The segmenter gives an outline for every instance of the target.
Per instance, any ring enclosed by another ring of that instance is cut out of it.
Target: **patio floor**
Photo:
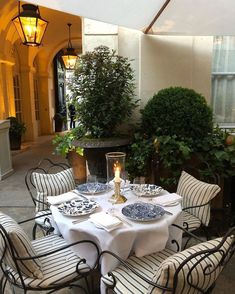
[[[45,137],[40,137],[36,143],[24,145],[22,151],[12,151],[12,160],[14,171],[12,175],[0,182],[0,210],[11,216],[18,221],[24,219],[29,218],[34,216],[34,207],[25,185],[24,181],[24,177],[28,169],[37,165],[40,159],[45,158],[51,158],[55,161],[62,162],[67,160],[52,154],[54,148],[51,142],[52,136],[43,136]],[[235,281],[234,277],[235,267],[235,256],[234,256],[221,275],[217,283],[216,289],[212,292],[216,294],[233,293],[235,286]],[[27,232],[31,235],[31,225],[23,226]],[[73,293],[73,290],[64,290],[57,293]],[[17,294],[23,292],[17,289]],[[9,289],[7,293],[8,294],[12,293]],[[79,293],[77,289],[74,293]],[[31,291],[28,293],[35,293]]]

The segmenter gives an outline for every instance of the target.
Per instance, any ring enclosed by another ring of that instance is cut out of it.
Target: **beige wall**
[[[211,68],[212,46],[213,37],[195,37],[163,36],[147,36],[143,34],[141,37],[141,92],[142,103],[144,104],[148,98],[161,89],[172,86],[179,86],[191,88],[204,95],[208,102],[210,101],[211,91]]]

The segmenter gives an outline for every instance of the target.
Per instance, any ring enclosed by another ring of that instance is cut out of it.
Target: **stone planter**
[[[126,147],[130,144],[131,140],[129,137],[123,137],[119,138],[115,137],[114,138],[98,139],[86,139],[88,138],[78,140],[74,142],[74,145],[77,146],[84,148],[84,154],[87,161],[87,165],[89,173],[97,175],[97,177],[101,179],[101,178],[106,180],[107,176],[106,171],[106,161],[105,154],[108,152],[120,151],[124,152],[126,151]]]
[[[85,157],[78,154],[74,151],[70,151],[68,154],[68,157],[67,157],[69,165],[73,168],[73,171],[75,182],[79,184],[82,183],[84,183],[86,180],[86,161]]]

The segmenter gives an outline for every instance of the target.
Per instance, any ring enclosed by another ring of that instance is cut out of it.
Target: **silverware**
[[[110,214],[115,217],[121,221],[129,226],[132,226],[132,222],[131,224],[130,222],[115,214]]]
[[[174,214],[164,209],[164,213],[168,215],[172,215]]]
[[[73,193],[82,198],[86,200],[88,200],[88,198],[80,193],[76,190],[72,190]]]

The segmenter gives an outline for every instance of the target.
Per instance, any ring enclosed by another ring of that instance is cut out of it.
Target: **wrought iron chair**
[[[93,283],[88,283],[88,278],[91,278],[96,266],[96,259],[92,268],[86,264],[86,260],[74,253],[69,247],[80,244],[92,244],[97,252],[97,258],[99,254],[98,247],[94,242],[86,240],[67,244],[64,239],[55,234],[48,235],[31,242],[21,227],[10,217],[0,212],[0,264],[3,275],[0,281],[0,293],[5,294],[7,281],[13,288],[16,287],[23,289],[24,293],[30,290],[39,291],[49,291],[46,293],[51,293],[60,289],[70,287],[75,287],[84,291],[81,293],[93,293]],[[85,285],[74,283],[81,279],[85,279]]]
[[[210,206],[211,200],[221,191],[220,187],[216,184],[210,184],[199,180],[194,177],[188,173],[182,170],[181,176],[179,180],[176,193],[182,196],[182,211],[183,227],[187,230],[191,232],[199,229],[199,228],[203,230],[206,237],[209,239],[209,234],[207,228],[209,224],[210,220]]]
[[[185,250],[180,252],[175,252],[168,249],[147,256],[141,257],[131,256],[125,261],[120,258],[115,254],[109,251],[104,251],[100,254],[99,263],[103,255],[108,254],[119,261],[120,265],[112,271],[100,278],[106,287],[106,293],[123,293],[127,294],[131,293],[140,294],[150,293],[154,294],[167,293],[179,294],[190,293],[210,293],[215,286],[216,280],[223,269],[234,253],[235,247],[235,227],[232,227],[224,237],[200,243]],[[191,233],[183,230],[192,236],[196,237]]]
[[[55,163],[50,159],[46,158],[41,160],[37,166],[28,170],[25,176],[25,183],[33,202],[35,206],[36,214],[35,222],[32,234],[35,240],[37,227],[40,227],[45,234],[51,233],[54,229],[52,226],[51,218],[51,214],[46,198],[48,196],[56,195],[64,193],[75,187],[75,182],[71,179],[71,175],[66,181],[66,178],[61,182],[52,177],[60,172],[68,170],[68,173],[72,173],[68,164],[64,163]],[[48,183],[41,183],[47,180],[54,182],[57,187],[51,193],[51,189],[47,190]],[[69,185],[61,188],[61,190],[59,186],[69,180]],[[46,179],[43,175],[47,175],[52,178]],[[39,178],[38,183],[36,179],[37,174],[41,178]],[[40,186],[38,189],[38,185]]]

